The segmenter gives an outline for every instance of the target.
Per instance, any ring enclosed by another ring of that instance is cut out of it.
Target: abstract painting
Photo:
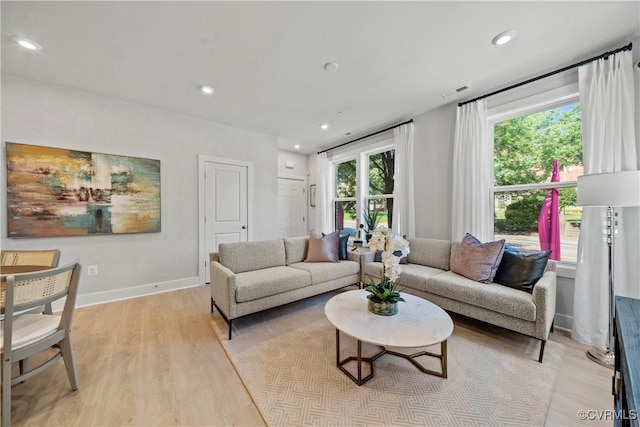
[[[159,232],[161,227],[160,206],[160,160],[88,152],[6,142],[7,219],[8,237],[47,237]]]

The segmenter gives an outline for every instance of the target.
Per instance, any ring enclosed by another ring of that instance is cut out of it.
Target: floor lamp
[[[590,359],[604,366],[613,368],[615,358],[613,344],[613,324],[615,311],[614,302],[614,248],[617,220],[617,214],[613,208],[618,207],[627,207],[640,206],[640,171],[624,171],[620,172],[605,173],[585,175],[578,177],[577,188],[577,205],[585,207],[606,207],[605,231],[608,248],[608,275],[609,297],[609,312],[608,337],[605,350],[593,348],[586,353]]]

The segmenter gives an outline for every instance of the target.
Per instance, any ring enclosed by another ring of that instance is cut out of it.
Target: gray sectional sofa
[[[422,238],[409,239],[411,251],[408,256],[408,263],[401,266],[400,285],[401,291],[425,298],[446,310],[518,332],[540,340],[541,344],[538,361],[542,362],[545,344],[552,326],[556,307],[556,285],[555,262],[549,261],[542,277],[535,285],[531,293],[494,283],[479,283],[450,271],[450,261],[459,244],[448,241]],[[374,252],[362,253],[361,263],[362,281],[366,286],[372,280],[379,281],[382,264],[374,261]]]
[[[229,339],[232,339],[232,321],[240,317],[309,297],[354,284],[359,285],[361,275],[359,254],[349,251],[347,260],[336,262],[305,262],[309,237],[295,237],[274,240],[220,244],[219,251],[210,254],[210,267],[211,311],[217,308],[229,324]]]

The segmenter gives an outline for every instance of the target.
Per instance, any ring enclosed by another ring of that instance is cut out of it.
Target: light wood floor
[[[208,286],[194,288],[78,309],[74,320],[73,337],[80,388],[76,393],[71,391],[62,360],[49,369],[12,389],[12,421],[15,426],[77,425],[82,426],[105,425],[203,425],[246,426],[265,425],[263,420],[209,325],[210,311]],[[610,421],[580,421],[577,416],[578,410],[604,410],[612,407],[610,389],[612,371],[589,361],[585,355],[586,347],[576,343],[563,334],[554,333],[551,339],[566,345],[565,353],[546,422],[548,426],[611,425]]]

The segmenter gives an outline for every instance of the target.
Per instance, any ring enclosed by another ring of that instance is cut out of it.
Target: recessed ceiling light
[[[26,39],[24,38],[14,37],[14,41],[24,48],[31,50],[40,50],[41,46],[37,43],[31,40]]]
[[[328,62],[324,64],[324,67],[325,71],[329,72],[333,72],[337,71],[338,67],[339,67],[337,63],[332,62]]]
[[[501,33],[495,36],[492,40],[492,44],[497,45],[503,45],[508,43],[516,37],[517,33],[515,30],[509,30]]]
[[[294,149],[300,149],[300,145],[299,144],[295,144],[297,145],[294,145]]]
[[[325,130],[329,128],[329,124],[324,123],[320,125],[320,128],[324,130]]]
[[[214,93],[215,91],[213,87],[205,85],[201,85],[200,88],[201,92],[202,92],[207,95],[210,95]]]

